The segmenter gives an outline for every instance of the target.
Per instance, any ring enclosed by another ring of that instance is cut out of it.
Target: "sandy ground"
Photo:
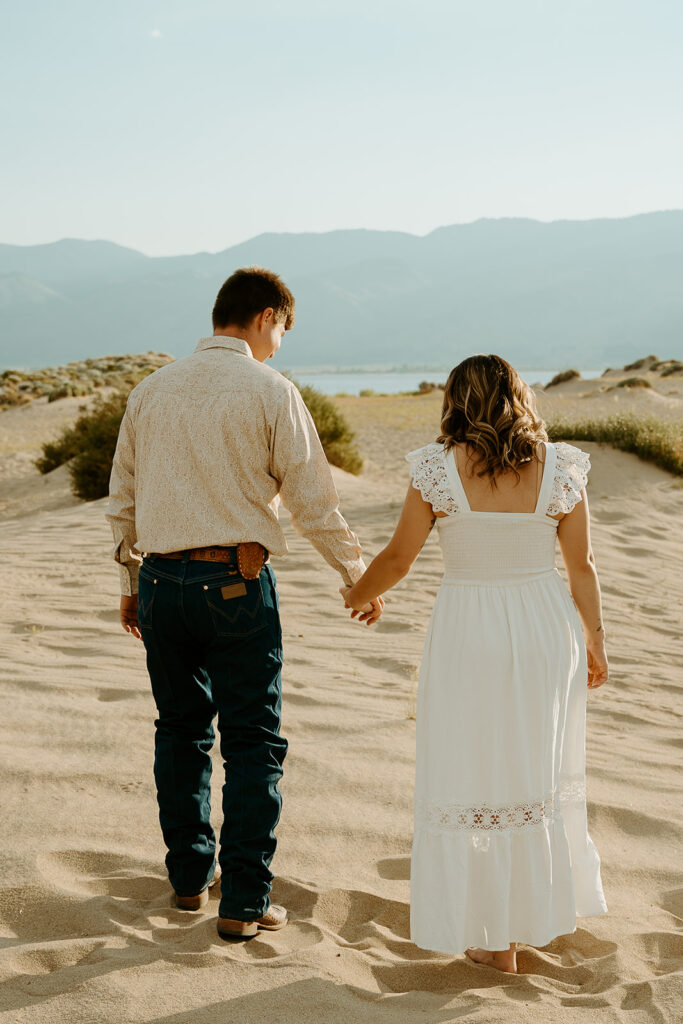
[[[683,489],[677,479],[635,457],[590,443],[593,540],[602,580],[612,673],[610,684],[589,696],[588,782],[590,830],[602,857],[608,916],[580,921],[576,932],[540,950],[522,947],[517,977],[416,948],[408,939],[415,687],[424,633],[440,570],[438,543],[430,538],[410,577],[391,592],[384,620],[370,631],[343,616],[334,572],[288,527],[291,555],[276,561],[285,631],[284,733],[289,739],[273,897],[291,910],[289,927],[242,945],[224,945],[215,934],[216,901],[194,916],[174,909],[165,872],[152,778],[153,708],[141,644],[122,632],[118,623],[118,577],[112,562],[104,501],[83,504],[71,497],[65,468],[41,478],[30,465],[43,441],[72,419],[82,400],[66,399],[48,405],[39,401],[0,415],[0,549],[4,574],[0,653],[2,829],[0,836],[0,1020],[13,1023],[130,1024],[261,1024],[420,1024],[577,1021],[672,1022],[682,1019],[683,885],[680,872],[681,634]],[[439,401],[429,398],[344,400],[369,462],[360,479],[335,471],[344,511],[371,556],[389,538],[409,479],[403,453],[436,436]],[[613,393],[583,400],[568,388],[567,402],[611,403]],[[625,395],[622,402],[654,402],[653,396]],[[219,825],[218,785],[213,816]]]

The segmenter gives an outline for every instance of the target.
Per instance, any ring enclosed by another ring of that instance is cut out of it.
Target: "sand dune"
[[[2,500],[0,536],[4,574],[0,653],[2,668],[2,881],[0,885],[0,1021],[56,1024],[208,1024],[238,1021],[283,1024],[420,1024],[575,1021],[596,1010],[600,1020],[640,1024],[681,1020],[683,883],[680,872],[681,637],[683,488],[672,476],[629,455],[586,443],[594,463],[589,488],[612,666],[612,682],[589,697],[588,778],[590,828],[602,857],[608,916],[579,922],[578,930],[540,950],[523,947],[517,977],[416,948],[407,937],[416,677],[430,605],[439,583],[439,545],[431,538],[411,575],[390,594],[385,619],[371,631],[345,618],[337,594],[338,578],[289,527],[290,555],[274,563],[280,586],[286,649],[284,732],[290,741],[273,897],[291,908],[290,926],[242,945],[223,944],[215,933],[216,899],[196,915],[172,907],[152,781],[153,708],[141,644],[120,631],[117,582],[103,502],[74,503],[59,472],[40,479],[22,455],[35,450],[40,407],[0,414]],[[390,535],[408,480],[402,453],[434,438],[436,404],[410,398],[375,418],[371,402],[358,424],[369,467],[361,479],[335,471],[345,513],[372,556]],[[6,416],[24,417],[22,431]],[[213,815],[219,823],[217,784]],[[216,783],[223,772],[215,756]]]

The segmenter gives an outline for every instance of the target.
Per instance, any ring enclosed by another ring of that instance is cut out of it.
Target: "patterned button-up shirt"
[[[142,552],[168,552],[203,546],[226,546],[257,540],[273,555],[285,555],[288,546],[278,519],[279,498],[290,511],[293,527],[312,543],[348,586],[358,580],[365,569],[358,540],[338,510],[339,501],[329,466],[312,419],[295,385],[269,366],[255,360],[246,341],[222,336],[201,338],[194,353],[158,369],[132,390],[121,425],[112,471],[107,517],[114,534],[114,557],[120,566],[122,594],[135,594]]]

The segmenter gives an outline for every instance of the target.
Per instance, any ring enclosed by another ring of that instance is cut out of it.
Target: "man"
[[[157,707],[154,768],[162,833],[168,850],[166,863],[178,908],[192,910],[205,906],[215,875],[215,837],[210,822],[210,775],[216,713],[225,768],[219,862],[222,871],[218,931],[224,937],[251,937],[260,929],[279,930],[287,921],[286,909],[270,904],[271,873],[281,801],[278,785],[288,744],[280,734],[282,643],[274,573],[266,562],[269,553],[282,556],[288,549],[278,520],[279,498],[291,512],[292,523],[340,574],[345,587],[354,583],[365,571],[358,542],[338,510],[338,497],[315,427],[295,385],[264,364],[278,349],[284,334],[294,323],[294,296],[275,273],[255,267],[236,271],[220,288],[213,311],[214,335],[200,340],[193,354],[157,370],[132,390],[121,426],[110,482],[109,520],[114,534],[114,554],[122,575],[121,622],[125,629],[144,641],[153,694]],[[381,616],[381,600],[361,616],[368,624]]]

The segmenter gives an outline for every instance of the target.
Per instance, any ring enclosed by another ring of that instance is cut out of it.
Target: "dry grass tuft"
[[[645,378],[639,377],[630,377],[618,382],[615,386],[619,388],[652,388],[651,382]]]
[[[589,441],[608,444],[618,449],[636,454],[641,458],[677,475],[683,475],[683,424],[679,421],[664,421],[652,418],[642,418],[622,414],[603,419],[554,419],[546,423],[550,441],[566,440]]]
[[[550,380],[546,386],[546,388],[561,384],[576,379],[580,379],[581,375],[576,369],[568,369],[557,374]]]

